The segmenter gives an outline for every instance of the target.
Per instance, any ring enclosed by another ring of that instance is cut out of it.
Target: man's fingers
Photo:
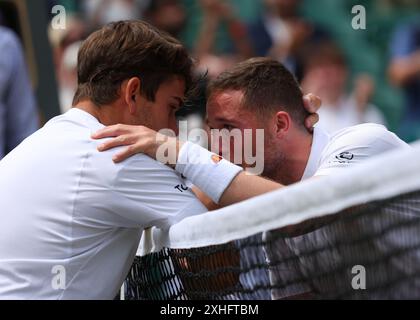
[[[117,125],[109,126],[100,130],[95,133],[92,134],[92,138],[95,139],[100,139],[119,136],[128,132],[128,128],[124,125],[119,124]]]
[[[98,151],[102,152],[113,148],[121,146],[125,146],[133,144],[135,141],[134,137],[127,135],[121,135],[113,139],[109,140],[98,146]]]
[[[129,146],[122,151],[114,155],[112,159],[115,163],[119,163],[129,158],[137,153],[134,147],[135,146]]]
[[[316,113],[320,109],[322,102],[321,98],[311,93],[304,96],[304,101],[305,107],[309,113]]]
[[[313,114],[309,116],[308,117],[305,121],[305,124],[306,128],[313,128],[315,124],[319,122],[319,115],[317,114]]]

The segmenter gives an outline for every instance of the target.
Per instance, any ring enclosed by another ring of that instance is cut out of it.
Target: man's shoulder
[[[399,148],[410,148],[410,146],[400,139],[393,133],[387,130],[384,126],[376,124],[363,124],[344,129],[337,132],[331,136],[328,144],[323,149],[318,169],[315,175],[330,175],[352,166],[363,162],[369,159]]]
[[[140,178],[145,175],[156,177],[165,177],[168,179],[177,177],[175,171],[168,167],[143,154],[137,154],[132,156],[119,164],[115,164],[112,159],[114,155],[123,151],[126,147],[118,147],[102,152],[97,151],[97,147],[105,142],[113,138],[95,140],[91,138],[91,133],[104,127],[93,116],[76,108],[74,108],[64,114],[52,119],[45,125],[44,130],[46,130],[45,135],[52,135],[66,138],[69,144],[74,144],[74,148],[78,148],[81,153],[85,152],[87,156],[88,162],[92,167],[93,171],[101,174],[107,181],[113,185],[119,185],[125,181],[122,176],[126,177],[128,181],[131,174],[131,179]]]
[[[157,170],[164,173],[169,174],[177,174],[174,170],[167,166],[144,154],[136,154],[130,157],[124,161],[115,165],[119,166],[121,170],[127,170],[134,169],[142,171],[145,170]],[[110,157],[118,153],[123,151],[126,147],[116,147],[116,148],[103,152],[103,156]]]
[[[331,162],[343,164],[349,164],[361,162],[378,155],[399,148],[409,148],[409,146],[396,135],[382,125],[374,124],[362,124],[342,129],[331,136],[329,142],[323,150],[321,158],[321,166]]]
[[[382,125],[371,123],[362,124],[346,128],[338,131],[332,135],[327,148],[344,147],[372,147],[381,145],[385,147],[389,146],[390,148],[407,146],[409,146],[395,134]]]
[[[112,161],[112,157],[116,154],[123,151],[125,147],[119,147],[97,154],[103,161],[108,163],[103,168],[109,168],[116,173],[109,178],[113,179],[113,185],[117,188],[122,186],[120,185],[131,185],[135,186],[139,184],[160,185],[161,187],[164,185],[173,185],[175,186],[181,184],[183,180],[176,171],[144,154],[138,154],[134,155],[120,163],[116,164]]]

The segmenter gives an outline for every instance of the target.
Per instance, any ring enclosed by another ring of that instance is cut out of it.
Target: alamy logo
[[[364,266],[360,265],[357,265],[353,267],[351,273],[355,276],[353,276],[351,285],[354,290],[365,290],[366,288],[366,270]]]
[[[351,13],[356,16],[354,16],[351,24],[353,29],[356,30],[365,30],[366,28],[366,8],[362,5],[356,5],[352,7]]]
[[[52,267],[51,273],[54,275],[51,282],[52,288],[55,290],[64,290],[66,287],[66,271],[64,266],[60,265],[56,265]]]
[[[182,141],[193,141],[213,153],[211,159],[205,158],[205,160],[209,160],[216,165],[224,159],[244,167],[247,174],[256,175],[262,174],[264,170],[264,129],[258,129],[254,132],[250,129],[246,129],[242,131],[238,129],[229,130],[225,129],[213,129],[209,132],[198,128],[188,131],[188,121],[179,121],[179,139]],[[166,139],[167,136],[172,137],[176,137],[175,131],[165,129],[158,132],[162,135],[157,136],[157,140],[164,139],[158,142],[160,145],[156,153],[157,160],[165,164],[177,164],[177,150],[175,145]],[[189,163],[198,164],[191,161],[195,160],[189,160]],[[203,161],[200,157],[196,160]]]
[[[66,10],[64,6],[60,5],[56,5],[52,8],[51,13],[55,15],[52,19],[51,21],[51,25],[52,29],[57,30],[62,30],[66,29]]]

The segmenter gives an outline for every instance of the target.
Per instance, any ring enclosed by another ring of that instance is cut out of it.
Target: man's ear
[[[130,114],[135,114],[136,112],[137,106],[136,102],[139,97],[141,83],[139,78],[137,77],[133,77],[128,80],[125,90],[124,95],[124,99],[129,109]]]
[[[290,116],[287,112],[281,111],[276,113],[275,118],[276,133],[277,137],[281,138],[289,131],[291,124],[291,120]]]

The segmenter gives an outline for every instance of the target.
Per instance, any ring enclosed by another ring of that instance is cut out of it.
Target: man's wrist
[[[175,169],[194,184],[198,188],[210,197],[213,202],[218,203],[221,197],[232,181],[243,169],[227,161],[221,157],[191,142],[184,142],[180,147],[177,165],[176,163]]]

